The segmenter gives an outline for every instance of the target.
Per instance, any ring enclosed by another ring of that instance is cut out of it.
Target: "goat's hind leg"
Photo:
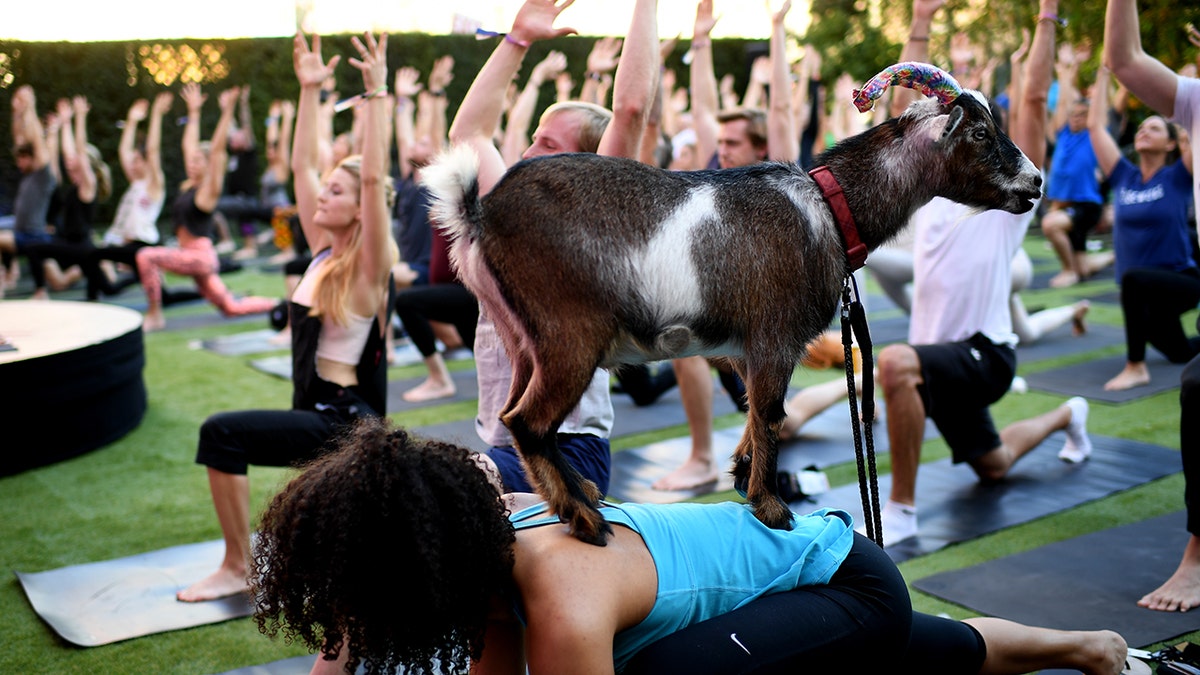
[[[743,369],[749,407],[746,429],[735,453],[733,473],[737,484],[746,486],[746,498],[754,506],[756,518],[773,529],[789,529],[792,521],[791,511],[778,495],[778,431],[786,415],[784,405],[788,385],[795,363],[781,362],[751,365]]]
[[[595,484],[581,475],[563,456],[558,447],[556,435],[562,422],[578,402],[590,383],[594,373],[597,359],[586,359],[568,350],[550,348],[534,355],[532,374],[522,396],[501,418],[512,434],[529,478],[555,514],[563,521],[569,523],[572,534],[582,541],[603,546],[612,529],[597,510],[602,496]]]

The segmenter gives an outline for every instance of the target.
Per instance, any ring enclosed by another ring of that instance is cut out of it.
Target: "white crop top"
[[[322,316],[322,325],[316,352],[318,358],[353,366],[358,364],[374,323],[374,316],[360,316],[346,311],[347,326],[340,325],[326,316]],[[329,256],[327,252],[322,252],[314,258],[293,294],[292,300],[301,305],[312,307],[318,281],[322,276],[321,270]]]

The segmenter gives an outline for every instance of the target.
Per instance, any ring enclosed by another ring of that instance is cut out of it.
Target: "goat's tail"
[[[445,232],[453,249],[458,241],[467,242],[477,239],[481,232],[482,214],[479,196],[478,171],[478,157],[473,148],[465,144],[460,144],[443,153],[422,171],[422,182],[430,189],[433,199],[430,209],[431,221]]]

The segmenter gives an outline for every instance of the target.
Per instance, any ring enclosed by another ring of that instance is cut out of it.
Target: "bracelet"
[[[586,78],[589,79],[594,80],[598,82],[602,80],[602,74],[598,72],[590,71],[586,73]]]
[[[923,36],[919,36],[909,35],[908,40],[911,41],[929,41],[930,39],[929,35]]]
[[[1054,23],[1063,28],[1067,27],[1068,24],[1067,19],[1060,17],[1054,14],[1046,13],[1040,13],[1037,18],[1038,22],[1047,21]]]
[[[382,85],[369,92],[365,92],[361,95],[363,99],[368,99],[386,96],[388,91],[387,85]]]
[[[530,47],[530,42],[514,38],[511,34],[507,33],[503,36],[505,41],[517,46],[527,49]]]
[[[711,42],[709,39],[703,39],[701,40],[693,40],[691,44],[692,49],[700,48],[704,48],[710,46]]]
[[[438,97],[445,97],[446,93],[444,89],[440,90],[430,90],[429,92],[431,96]]]

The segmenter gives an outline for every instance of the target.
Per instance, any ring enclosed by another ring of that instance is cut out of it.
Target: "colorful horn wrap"
[[[874,101],[879,98],[887,87],[893,84],[913,89],[926,96],[936,97],[942,104],[950,104],[964,91],[952,75],[930,64],[917,62],[902,62],[889,67],[878,74],[870,80],[860,89],[854,91],[853,103],[860,112],[868,112],[874,105]]]

